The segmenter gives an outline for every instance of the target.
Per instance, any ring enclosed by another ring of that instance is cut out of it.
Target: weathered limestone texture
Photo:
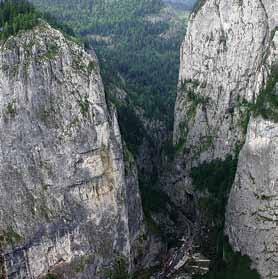
[[[223,160],[229,155],[236,155],[241,149],[236,177],[230,197],[226,215],[226,231],[234,249],[248,255],[263,278],[278,278],[277,217],[277,155],[278,145],[277,141],[278,129],[277,119],[270,118],[270,107],[265,104],[264,117],[260,115],[258,106],[264,104],[259,102],[261,94],[278,94],[274,84],[271,92],[266,93],[270,80],[277,82],[278,48],[278,2],[274,0],[205,0],[200,2],[199,8],[191,17],[186,38],[181,48],[181,61],[178,93],[175,111],[174,141],[179,153],[175,162],[178,178],[168,190],[169,194],[176,203],[186,205],[189,199],[183,198],[190,194],[198,198],[198,193],[194,192],[190,175],[191,167],[198,167],[201,163],[219,159]]]
[[[278,148],[278,123],[273,118],[265,119],[258,115],[250,120],[245,144],[240,154],[236,178],[230,196],[226,217],[226,231],[234,248],[250,256],[254,263],[254,267],[259,271],[263,278],[278,278],[278,237],[277,233],[278,199],[278,158],[277,154]],[[277,84],[278,78],[278,32],[275,33],[266,62],[268,67],[272,69],[273,80],[273,84],[266,87],[271,91],[265,91],[265,94],[274,94],[277,98],[278,90]],[[265,105],[268,110],[267,114],[270,115],[271,106]]]
[[[264,65],[267,53],[270,46],[272,32],[277,25],[278,17],[278,3],[274,0],[205,0],[198,11],[191,16],[187,36],[181,48],[181,60],[179,90],[176,104],[174,142],[183,144],[193,161],[207,161],[217,158],[225,158],[227,154],[234,153],[237,145],[244,142],[245,130],[245,102],[253,102],[260,90],[266,77],[267,70]]]
[[[0,44],[0,214],[1,246],[4,255],[6,275],[10,278],[38,278],[50,272],[61,272],[60,278],[105,278],[104,267],[110,266],[119,255],[124,258],[128,267],[132,269],[135,250],[134,246],[143,228],[143,218],[137,181],[136,172],[125,176],[125,170],[121,138],[115,112],[109,113],[106,103],[104,90],[96,58],[88,54],[79,46],[45,23],[41,24],[30,31],[22,32],[15,36]],[[129,198],[133,204],[128,203]]]

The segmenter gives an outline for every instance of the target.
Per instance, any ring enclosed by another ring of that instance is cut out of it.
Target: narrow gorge
[[[278,279],[278,194],[276,190],[278,179],[278,0],[148,0],[67,0],[2,0],[0,7],[0,279],[259,279]]]

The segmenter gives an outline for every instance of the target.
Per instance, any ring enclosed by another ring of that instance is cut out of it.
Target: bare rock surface
[[[1,244],[5,265],[5,272],[8,278],[38,278],[50,272],[60,272],[62,278],[105,278],[105,267],[109,267],[117,257],[123,257],[129,269],[133,267],[133,257],[143,232],[143,217],[135,168],[125,170],[121,137],[115,112],[108,110],[98,64],[94,55],[89,55],[79,46],[45,23],[41,24],[32,30],[24,32],[1,43],[0,48],[0,218]]]
[[[259,272],[263,278],[278,278],[277,259],[277,186],[277,123],[271,118],[270,108],[265,105],[265,117],[261,116],[257,107],[255,114],[254,109],[261,95],[269,86],[269,81],[273,79],[273,72],[277,77],[278,43],[277,27],[278,23],[278,2],[274,0],[206,0],[199,3],[199,8],[191,16],[186,38],[181,48],[181,59],[179,83],[179,87],[175,111],[174,141],[178,151],[175,162],[176,180],[172,179],[171,187],[167,184],[166,190],[176,204],[189,208],[187,195],[191,195],[198,199],[198,194],[194,189],[190,175],[191,169],[199,166],[205,162],[209,163],[217,159],[223,160],[230,155],[235,156],[240,152],[236,177],[230,196],[226,214],[226,232],[234,249],[250,257],[254,266]],[[277,95],[277,83],[276,91],[267,93]]]

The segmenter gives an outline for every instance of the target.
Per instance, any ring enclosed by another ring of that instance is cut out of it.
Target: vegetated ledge
[[[239,106],[245,108],[245,112],[240,123],[246,135],[251,113],[255,117],[261,116],[263,119],[273,121],[274,123],[278,123],[278,66],[272,66],[271,73],[268,79],[264,88],[260,92],[255,103],[252,103],[245,100],[241,100]]]
[[[267,82],[265,87],[260,93],[255,104],[251,107],[252,112],[253,110],[254,116],[261,116],[265,119],[274,121],[276,124],[278,121],[278,90],[277,86],[278,82],[278,66],[274,66],[276,67],[272,67],[270,76]]]

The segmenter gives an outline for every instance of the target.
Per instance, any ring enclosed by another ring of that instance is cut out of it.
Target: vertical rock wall
[[[9,278],[37,278],[50,272],[60,273],[62,278],[106,278],[105,267],[109,267],[117,257],[123,257],[128,267],[133,267],[133,255],[136,249],[135,244],[143,228],[143,218],[137,182],[136,171],[126,176],[121,138],[115,113],[108,111],[103,87],[96,58],[83,51],[80,47],[43,22],[31,31],[26,31],[1,43],[0,48],[0,217],[1,247],[5,260],[5,272]]]

